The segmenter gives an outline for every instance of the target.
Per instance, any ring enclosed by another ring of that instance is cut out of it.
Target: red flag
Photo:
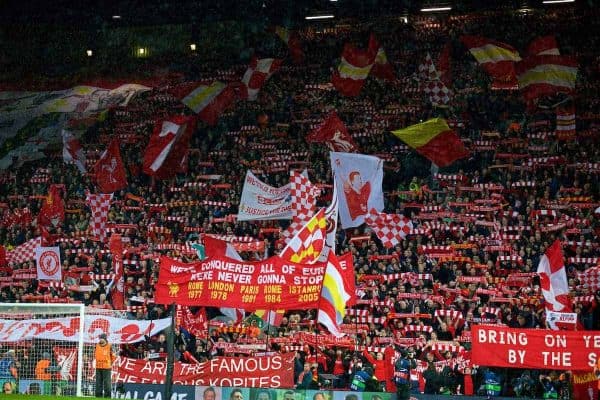
[[[243,88],[241,95],[242,98],[253,101],[257,99],[258,93],[264,84],[270,77],[273,73],[279,69],[282,63],[281,59],[268,58],[260,59],[253,57],[248,68],[242,78]]]
[[[560,55],[556,39],[552,34],[548,36],[540,37],[533,40],[530,44],[526,53],[530,56],[543,55]]]
[[[113,233],[109,240],[109,247],[112,257],[112,265],[115,276],[113,282],[113,288],[111,298],[113,308],[117,310],[125,309],[124,273],[123,268],[123,243],[120,234],[115,234]]]
[[[181,168],[182,161],[185,161],[189,147],[190,138],[195,129],[197,121],[194,117],[191,117],[178,115],[159,121],[155,125],[154,130],[144,156],[143,167],[143,172],[150,176],[154,176],[159,179],[167,179],[173,177],[177,171]]]
[[[306,137],[306,142],[320,142],[326,144],[332,151],[341,152],[358,152],[358,149],[353,139],[348,132],[344,124],[340,119],[335,111],[332,111],[322,123]]]
[[[553,96],[560,93],[572,94],[574,92],[577,79],[578,69],[578,63],[575,57],[556,55],[540,55],[538,56],[531,56],[518,63],[516,67],[519,85],[519,88],[523,91],[523,95],[526,101],[530,102],[537,99],[548,96]]]
[[[333,86],[344,96],[358,96],[374,64],[378,52],[379,46],[372,37],[369,42],[369,47],[365,50],[359,49],[348,43],[344,47],[340,63],[331,78]]]
[[[176,324],[196,337],[204,338],[208,336],[208,321],[205,308],[203,307],[194,314],[190,310],[188,306],[177,305]]]
[[[0,245],[0,268],[7,266],[6,251],[4,247],[5,246]]]
[[[64,204],[61,193],[62,185],[53,185],[50,186],[48,196],[45,198],[38,217],[38,223],[42,226],[59,226],[64,220]]]
[[[94,173],[98,187],[102,193],[111,193],[119,190],[127,186],[126,174],[124,166],[121,158],[118,140],[114,139],[112,141],[96,163],[94,167]]]
[[[231,86],[219,81],[215,81],[209,84],[203,84],[195,82],[180,85],[169,92],[180,99],[186,106],[196,113],[201,120],[212,126],[216,125],[218,119],[223,112],[232,105],[235,99],[235,92]]]
[[[452,80],[451,75],[450,62],[450,58],[452,47],[451,41],[448,41],[440,53],[438,58],[437,65],[437,71],[439,74],[439,78],[446,86],[450,86]]]
[[[376,41],[372,46],[377,46],[378,50],[376,55],[375,62],[372,67],[371,71],[372,75],[378,78],[390,81],[395,81],[396,79],[395,72],[393,67],[389,61],[387,57],[386,53],[383,47],[379,45],[372,33],[370,40]]]
[[[507,44],[482,37],[465,35],[459,39],[463,42],[482,67],[494,80],[494,85],[498,87],[512,87],[517,85],[515,70],[515,62],[521,61],[518,51],[511,46]]]
[[[294,63],[298,64],[302,62],[304,58],[304,53],[301,46],[300,38],[296,32],[290,32],[286,27],[277,26],[275,28],[275,32],[281,39],[281,40],[287,44],[292,58]]]

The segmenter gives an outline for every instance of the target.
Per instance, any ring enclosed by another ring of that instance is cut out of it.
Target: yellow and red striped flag
[[[466,157],[470,154],[465,148],[459,136],[451,129],[443,118],[434,118],[419,124],[413,125],[403,129],[392,131],[393,134],[419,153],[430,160],[439,167],[444,167],[449,165],[458,159]]]
[[[368,49],[364,50],[357,48],[351,44],[347,43],[344,48],[340,63],[332,76],[332,84],[339,92],[345,96],[358,96],[376,60],[376,57],[379,49],[379,45],[376,41],[373,36],[371,36]]]
[[[541,97],[554,95],[558,93],[564,93],[571,94],[575,87],[578,70],[578,64],[574,57],[557,55],[539,55],[530,57],[517,64],[517,71],[519,87],[523,90],[523,95],[526,100],[530,101]]]
[[[557,108],[556,111],[556,129],[555,129],[557,140],[562,141],[574,140],[576,136],[576,121],[575,110],[573,106],[563,108]]]
[[[515,62],[521,61],[518,51],[510,45],[482,37],[465,35],[459,38],[482,67],[494,80],[495,86],[516,85]]]

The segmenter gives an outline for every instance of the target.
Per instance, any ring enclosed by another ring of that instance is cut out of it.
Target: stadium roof
[[[194,0],[107,0],[103,1],[91,0],[6,0],[0,3],[0,20],[3,24],[20,23],[48,23],[82,25],[89,26],[108,22],[126,26],[131,25],[146,25],[212,22],[222,20],[266,19],[270,22],[291,25],[301,23],[306,15],[318,13],[331,13],[340,18],[367,17],[390,14],[417,14],[423,7],[452,6],[452,13],[459,13],[505,8],[515,9],[543,7],[542,0],[218,0],[214,1]],[[577,0],[577,4],[587,4],[590,0]]]

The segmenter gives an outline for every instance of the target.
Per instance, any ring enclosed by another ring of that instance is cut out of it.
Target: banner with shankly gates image
[[[192,364],[177,362],[174,365],[173,384],[178,385],[196,385],[277,388],[281,387],[285,388],[294,387],[293,371],[294,361],[294,353],[285,353],[280,355],[253,357],[216,357],[208,361]],[[143,360],[119,357],[114,364],[112,371],[112,383],[149,383],[160,384],[164,383],[167,366],[167,362]]]
[[[185,263],[166,257],[161,257],[158,281],[155,286],[156,290],[155,301],[159,304],[199,305],[217,307],[241,308],[246,310],[267,309],[306,309],[318,307],[326,263],[298,264],[284,260],[277,256],[255,262],[240,261],[223,256],[216,256],[199,262]]]
[[[474,325],[472,331],[472,363],[477,365],[516,368],[547,369],[561,370],[588,371],[593,369],[600,354],[600,331],[562,331],[534,329],[516,329],[497,326]]]

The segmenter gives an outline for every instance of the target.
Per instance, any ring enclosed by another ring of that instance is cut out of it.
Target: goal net
[[[0,303],[0,383],[2,387],[2,393],[15,393],[84,396],[94,394],[95,382],[94,350],[98,335],[108,332],[109,317],[124,317],[123,312],[85,307],[81,304],[44,304]],[[118,354],[118,345],[113,345],[113,351]]]

